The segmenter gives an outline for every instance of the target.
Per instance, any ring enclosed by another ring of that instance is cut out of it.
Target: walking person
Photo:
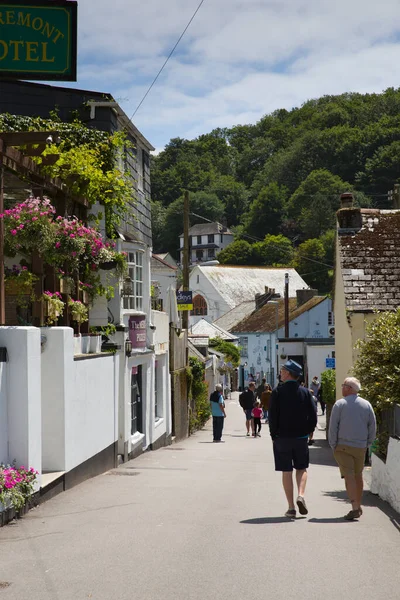
[[[252,411],[252,416],[254,425],[253,426],[253,433],[254,437],[261,437],[261,434],[260,434],[262,426],[261,423],[261,419],[263,415],[263,409],[262,409],[260,401],[256,401],[254,407]]]
[[[304,497],[307,480],[307,470],[309,466],[309,453],[308,442],[309,436],[315,429],[317,422],[315,407],[309,390],[299,385],[299,379],[302,375],[302,368],[296,361],[288,360],[280,371],[280,378],[281,384],[272,391],[269,412],[269,425],[273,446],[275,465],[275,471],[282,471],[282,482],[288,505],[288,509],[284,515],[289,518],[296,518],[296,512],[294,497],[293,468],[296,472],[296,481],[298,494],[296,502],[301,515],[307,515],[308,511]]]
[[[215,387],[215,390],[210,396],[211,411],[213,420],[213,442],[221,442],[222,435],[224,424],[224,419],[226,418],[225,405],[224,399],[222,393],[222,389],[223,389],[221,384],[217,384]]]
[[[262,392],[260,400],[261,401],[261,405],[263,409],[263,414],[265,421],[266,425],[268,422],[268,413],[271,395],[272,394],[272,390],[271,386],[267,383],[265,390]]]
[[[312,391],[317,403],[320,399],[320,396],[321,384],[318,378],[318,376],[314,376],[310,385],[310,390]],[[324,410],[322,410],[322,403],[321,406],[322,414],[324,414]]]
[[[363,489],[363,472],[366,453],[368,448],[372,445],[376,435],[376,421],[374,412],[370,403],[358,395],[361,388],[359,380],[353,377],[347,377],[342,385],[342,393],[343,397],[334,404],[332,409],[329,426],[329,443],[333,450],[335,459],[338,464],[342,476],[345,480],[345,486],[352,508],[344,517],[348,522],[358,518],[363,514],[361,504]]]
[[[246,428],[247,432],[246,435],[250,437],[250,427],[253,435],[254,433],[254,423],[252,417],[252,411],[256,399],[255,396],[255,384],[256,383],[252,382],[248,384],[248,389],[240,394],[239,398],[239,402],[245,414],[246,418]]]
[[[263,378],[260,385],[257,387],[256,392],[256,396],[260,401],[262,393],[264,392],[267,387],[266,378]]]

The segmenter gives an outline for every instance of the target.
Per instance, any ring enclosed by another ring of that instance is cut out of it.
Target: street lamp
[[[279,301],[275,301],[271,300],[266,303],[272,305],[275,305],[275,340],[276,338],[275,345],[275,356],[277,356],[276,349],[276,343],[278,340],[279,315]],[[272,357],[272,334],[270,331],[270,333],[271,359]],[[273,380],[272,382],[273,377],[271,377],[271,383],[273,386],[274,382]],[[277,362],[277,358],[276,361],[276,370],[278,367]],[[270,358],[270,363],[271,365],[272,361]]]

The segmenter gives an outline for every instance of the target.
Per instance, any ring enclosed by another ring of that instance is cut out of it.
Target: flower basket
[[[87,291],[83,290],[82,293],[82,301],[84,304],[88,304],[89,302],[89,293]]]
[[[16,279],[5,279],[5,291],[7,295],[31,295],[33,291],[33,284],[17,282],[19,281]]]
[[[44,302],[44,311],[47,325],[52,325],[56,323],[58,319],[63,313],[65,305],[61,298],[60,292],[53,292],[47,291],[42,295],[42,299]]]
[[[99,268],[103,270],[110,270],[115,269],[117,265],[116,261],[109,261],[101,263],[100,262]]]
[[[58,281],[60,281],[60,293],[65,294],[69,294],[73,293],[74,289],[74,284],[72,279],[67,277],[68,278],[62,278]]]

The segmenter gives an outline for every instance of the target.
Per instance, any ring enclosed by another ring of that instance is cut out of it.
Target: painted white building
[[[163,310],[165,311],[168,304],[167,300],[168,288],[171,287],[176,291],[177,287],[178,272],[178,268],[161,259],[159,255],[152,255],[151,262],[151,285],[154,291],[153,303],[159,310]]]
[[[189,286],[193,294],[193,310],[190,317],[190,325],[194,323],[201,318],[213,322],[244,301],[254,300],[256,293],[263,294],[266,288],[274,289],[277,294],[284,295],[285,279],[285,273],[289,273],[289,297],[296,297],[296,290],[308,289],[308,285],[293,268],[280,268],[236,266],[224,265],[196,265],[190,273]]]
[[[225,226],[219,223],[205,223],[192,226],[189,230],[189,260],[190,264],[196,264],[213,260],[215,259],[218,253],[234,240],[232,232]],[[184,237],[182,233],[180,236],[180,262],[183,263],[183,255]]]
[[[313,290],[300,290],[300,300],[289,298],[289,339],[282,341],[285,336],[285,320],[284,299],[280,298],[267,302],[229,330],[239,338],[239,344],[241,351],[241,364],[239,376],[239,386],[243,388],[248,384],[250,374],[259,382],[264,376],[271,385],[275,385],[280,364],[291,358],[306,366],[306,354],[304,341],[326,342],[329,337],[330,322],[332,318],[332,311],[331,300],[325,296],[315,296],[301,303],[301,292],[306,293]],[[330,338],[331,344],[334,351],[334,339]],[[313,368],[317,369],[318,365],[313,363]]]

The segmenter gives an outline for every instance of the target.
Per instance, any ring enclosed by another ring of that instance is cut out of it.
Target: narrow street
[[[325,432],[316,432],[316,445],[310,448],[311,462],[307,492],[309,515],[292,522],[283,517],[286,507],[280,476],[274,472],[272,449],[267,427],[263,425],[262,438],[245,438],[243,414],[238,404],[238,393],[228,403],[223,444],[212,444],[211,425],[187,440],[141,457],[58,496],[32,511],[21,520],[0,530],[1,553],[0,580],[0,597],[6,600],[132,600],[182,600],[268,598],[276,600],[307,599],[397,600],[400,587],[398,560],[400,549],[400,516],[367,490],[364,513],[359,522],[345,522],[342,517],[348,509],[342,482],[325,441]]]

